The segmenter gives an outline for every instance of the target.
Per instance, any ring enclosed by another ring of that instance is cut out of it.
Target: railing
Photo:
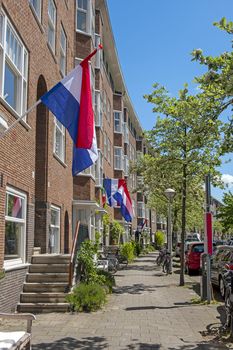
[[[69,267],[69,287],[72,287],[73,276],[74,272],[74,257],[76,257],[77,246],[78,238],[79,229],[80,225],[80,221],[77,221],[75,231],[75,233],[72,246],[70,262]]]

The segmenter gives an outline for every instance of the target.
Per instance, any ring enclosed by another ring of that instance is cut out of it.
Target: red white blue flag
[[[74,176],[92,165],[97,160],[98,155],[95,131],[94,114],[92,104],[92,98],[90,82],[90,78],[89,59],[97,52],[97,48],[87,57],[61,81],[57,84],[49,91],[41,97],[41,100],[55,116],[64,126],[68,131],[74,143],[73,152],[73,159],[72,172]]]
[[[107,202],[109,206],[114,207],[120,206],[122,215],[127,222],[131,222],[133,217],[133,212],[132,203],[125,179],[104,179],[104,183],[103,183],[107,196]]]

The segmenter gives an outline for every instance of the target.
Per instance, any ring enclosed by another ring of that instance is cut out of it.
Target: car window
[[[204,244],[202,245],[194,245],[192,248],[192,252],[197,253],[203,253],[204,251]]]

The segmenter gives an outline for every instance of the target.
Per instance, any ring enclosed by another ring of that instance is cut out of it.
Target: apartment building
[[[116,49],[106,1],[102,0],[0,0],[0,131],[4,130],[35,103],[45,93],[59,81],[101,42],[104,48],[91,61],[91,77],[93,101],[99,157],[97,163],[74,178],[72,176],[72,142],[66,130],[43,105],[39,104],[0,140],[0,309],[5,312],[15,308],[34,250],[49,254],[69,253],[77,220],[87,225],[89,238],[94,239],[96,231],[103,232],[103,216],[107,211],[111,218],[119,221],[125,228],[124,241],[145,221],[149,232],[155,219],[151,212],[146,207],[146,198],[144,194],[137,192],[137,175],[129,173],[130,164],[136,161],[138,151],[143,151],[142,128],[132,104],[125,84]],[[103,207],[102,198],[103,178],[126,178],[131,195],[135,214],[132,223],[128,224],[122,218],[119,208]]]

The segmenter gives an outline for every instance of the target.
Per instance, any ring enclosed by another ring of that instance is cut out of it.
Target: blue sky
[[[151,129],[155,123],[155,116],[152,112],[152,105],[143,100],[143,95],[153,92],[152,86],[156,81],[165,86],[172,95],[176,96],[178,91],[182,88],[184,83],[188,83],[192,92],[196,87],[193,82],[194,77],[204,72],[203,68],[197,62],[192,62],[190,53],[196,48],[201,48],[207,55],[217,55],[225,51],[231,51],[231,37],[211,24],[224,16],[233,21],[233,0],[146,0],[142,2],[138,0],[107,0],[108,4],[111,22],[121,66],[130,97],[144,129]],[[220,171],[226,175],[226,182],[233,182],[233,162],[221,166]],[[212,189],[212,194],[221,200],[222,191],[218,189]]]

